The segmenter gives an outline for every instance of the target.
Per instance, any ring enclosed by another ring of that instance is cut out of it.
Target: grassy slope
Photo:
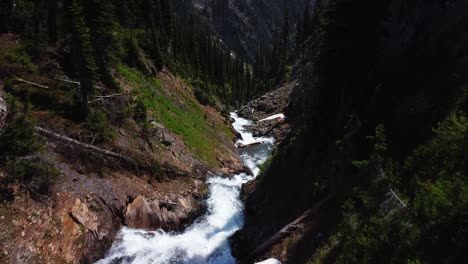
[[[136,100],[141,100],[156,121],[161,123],[171,131],[181,136],[186,144],[196,157],[212,166],[217,166],[217,153],[222,153],[224,150],[220,141],[233,138],[234,136],[227,124],[211,120],[206,111],[196,100],[191,93],[185,93],[171,94],[161,86],[161,81],[154,77],[149,77],[144,75],[136,69],[130,68],[124,65],[117,66],[117,74],[122,77],[125,83],[133,88],[132,94]]]

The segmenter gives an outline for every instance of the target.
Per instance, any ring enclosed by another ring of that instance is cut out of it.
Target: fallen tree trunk
[[[43,135],[47,137],[51,137],[55,139],[64,143],[65,143],[78,146],[83,149],[91,151],[107,156],[123,160],[132,164],[136,164],[136,162],[132,159],[124,155],[97,147],[89,144],[83,143],[74,139],[58,134],[38,126],[35,126],[35,130],[39,132],[38,133]]]
[[[19,82],[25,83],[30,85],[35,86],[40,88],[49,89],[49,87],[47,86],[32,82],[19,78],[14,79]]]
[[[239,143],[241,144],[238,144],[237,148],[244,149],[242,148],[247,148],[255,146],[262,144],[261,142],[254,142],[256,143],[246,144],[246,145]]]
[[[93,96],[93,98],[97,98],[88,102],[91,103],[98,101],[103,100],[110,98],[123,96],[130,95],[127,93],[117,93],[119,94],[114,94],[102,96]]]
[[[319,211],[324,204],[328,203],[334,196],[330,195],[325,198],[317,203],[310,209],[305,212],[299,217],[284,227],[263,243],[252,251],[245,260],[250,260],[262,253],[273,245],[277,243],[297,228],[297,226]]]
[[[131,164],[137,167],[137,164],[135,160],[122,154],[103,149],[89,144],[84,143],[68,137],[56,133],[41,127],[35,125],[35,130],[40,134],[47,137],[53,138],[63,143],[77,146],[82,149],[90,151],[106,156],[122,160]],[[188,174],[169,167],[161,166],[162,171],[173,175],[180,176],[188,176]]]
[[[81,83],[77,81],[69,80],[65,79],[57,78],[55,80],[67,83],[72,84],[79,86],[81,86]]]
[[[108,98],[121,96],[125,95],[129,95],[126,93],[116,93],[118,94],[114,94],[102,96],[94,96],[94,98],[99,98],[97,99],[104,98]]]

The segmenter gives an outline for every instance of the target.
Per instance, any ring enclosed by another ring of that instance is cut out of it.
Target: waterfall
[[[241,158],[244,164],[252,170],[254,176],[250,176],[244,173],[228,178],[219,176],[208,179],[209,189],[209,197],[206,202],[208,208],[207,212],[182,233],[169,233],[159,230],[151,232],[123,227],[105,258],[96,263],[101,264],[129,263],[136,264],[162,263],[193,264],[201,263],[220,264],[233,264],[237,261],[231,254],[228,238],[243,226],[244,222],[243,204],[240,199],[240,192],[243,184],[254,179],[260,171],[259,167],[269,156],[273,147],[274,139],[266,137],[255,137],[246,127],[252,123],[250,121],[239,117],[236,113],[231,113],[231,117],[235,120],[233,124],[234,129],[242,135],[242,139],[235,143],[246,145],[256,143],[263,143],[241,151]]]

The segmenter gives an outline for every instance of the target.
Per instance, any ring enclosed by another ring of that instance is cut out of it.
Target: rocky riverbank
[[[208,192],[206,180],[210,174],[228,175],[245,170],[234,144],[235,136],[230,130],[229,121],[213,108],[198,104],[191,88],[182,80],[165,69],[156,76],[161,84],[153,87],[146,77],[139,77],[174,109],[183,114],[199,120],[189,141],[161,118],[161,114],[155,111],[148,111],[147,121],[143,124],[138,122],[130,115],[122,117],[121,113],[132,109],[134,100],[129,96],[137,88],[128,75],[117,76],[124,94],[114,98],[102,98],[97,102],[103,105],[101,109],[107,117],[104,127],[93,133],[88,128],[51,111],[33,108],[29,117],[34,124],[52,133],[37,133],[43,145],[42,151],[22,159],[46,165],[53,169],[55,177],[43,193],[28,191],[28,187],[20,183],[12,183],[7,186],[12,198],[0,203],[0,263],[92,263],[101,258],[110,247],[122,226],[155,230],[160,228],[166,231],[181,231],[205,210],[203,203]],[[12,94],[26,88],[33,96],[54,96],[49,90],[22,83],[12,82],[6,91]],[[58,83],[45,76],[32,75],[24,78],[52,87],[59,93]],[[97,143],[93,137],[104,132],[109,133],[110,137]],[[8,176],[7,169],[0,166],[0,181]],[[194,148],[200,142],[209,142],[210,148]],[[186,118],[190,118],[169,113],[175,118]],[[0,122],[4,121],[4,116],[0,114]],[[4,109],[2,99],[0,110]]]
[[[278,144],[284,140],[291,130],[291,125],[288,121],[287,117],[283,117],[268,119],[271,116],[284,113],[289,105],[290,96],[296,83],[288,83],[250,102],[238,111],[239,116],[240,116],[253,121],[253,124],[248,128],[253,132],[254,136],[273,136]]]

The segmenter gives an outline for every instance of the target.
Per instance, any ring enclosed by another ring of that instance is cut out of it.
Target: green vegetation
[[[93,47],[91,41],[91,37],[90,30],[85,20],[84,8],[79,0],[71,0],[66,7],[66,13],[70,20],[72,36],[72,52],[74,56],[72,63],[76,63],[75,70],[80,78],[81,111],[80,116],[82,121],[86,120],[89,111],[88,104],[90,95],[94,93],[94,84],[97,80],[96,66],[95,57],[93,57]]]
[[[314,263],[456,263],[466,258],[468,199],[468,188],[466,158],[468,152],[467,107],[467,63],[462,54],[466,54],[468,39],[460,25],[467,22],[466,18],[456,17],[459,9],[468,7],[467,2],[449,7],[436,5],[437,1],[413,2],[393,0],[375,1],[332,0],[315,2],[305,9],[304,20],[299,28],[297,73],[298,85],[293,94],[289,109],[295,116],[290,119],[299,131],[282,143],[268,168],[263,172],[255,192],[247,200],[247,211],[254,218],[250,223],[248,214],[245,229],[236,235],[236,244],[248,245],[234,254],[240,257],[253,251],[249,245],[259,245],[307,210],[315,206],[326,197],[333,197],[332,201],[313,216],[310,234],[305,234],[301,246],[290,248],[288,254],[298,254]],[[328,243],[307,243],[319,234],[328,236]]]
[[[353,193],[343,207],[343,220],[340,228],[342,244],[342,252],[338,259],[338,263],[373,263],[377,262],[394,263],[452,263],[463,258],[465,241],[467,234],[465,228],[468,224],[467,218],[468,206],[468,181],[466,177],[465,157],[468,149],[466,138],[468,134],[468,122],[464,114],[460,113],[451,115],[434,130],[435,136],[431,141],[418,147],[414,151],[406,160],[404,166],[392,165],[401,169],[396,171],[390,167],[385,169],[386,175],[391,175],[399,181],[404,183],[396,186],[408,207],[404,208],[399,202],[388,196],[389,191],[382,187],[389,183],[385,179],[374,181],[368,187],[355,189]]]
[[[137,70],[120,64],[117,68],[117,73],[122,76],[127,83],[134,88],[132,92],[140,112],[146,109],[156,121],[161,123],[169,130],[179,135],[184,139],[184,143],[201,159],[207,162],[211,165],[217,165],[216,155],[217,151],[223,151],[217,149],[214,143],[219,141],[219,135],[220,131],[230,138],[233,134],[229,130],[228,126],[223,124],[223,127],[213,127],[213,123],[210,123],[200,105],[192,99],[179,94],[181,100],[168,100],[171,96],[164,91],[161,87],[160,81],[153,77],[147,77]]]
[[[96,109],[92,109],[89,114],[86,120],[81,126],[86,129],[85,131],[90,133],[84,137],[87,138],[87,141],[93,144],[97,144],[105,142],[110,141],[115,138],[115,132],[111,129],[105,113]]]
[[[32,62],[30,57],[25,50],[21,45],[15,45],[7,48],[4,52],[0,53],[0,68],[5,68],[9,66],[12,67],[19,66],[23,72],[33,72],[37,70],[37,68]]]
[[[183,78],[194,87],[195,96],[203,105],[211,105],[222,111],[227,111],[257,94],[252,67],[238,56],[233,56],[228,48],[201,25],[197,12],[187,4],[176,13],[172,1],[166,0],[108,0],[94,1],[90,0],[42,1],[23,0],[19,1],[7,1],[1,5],[2,23],[0,33],[9,33],[24,44],[20,47],[13,40],[11,45],[18,47],[0,55],[0,75],[11,79],[13,73],[26,73],[29,80],[48,85],[51,89],[42,89],[19,83],[6,86],[8,91],[22,100],[30,98],[35,110],[53,112],[78,124],[82,129],[79,133],[80,139],[88,143],[99,144],[112,141],[116,133],[109,126],[118,126],[116,119],[134,118],[141,126],[145,127],[148,116],[163,124],[171,131],[182,136],[187,146],[201,159],[212,165],[217,164],[216,153],[223,150],[213,147],[221,131],[230,138],[232,134],[227,125],[217,128],[207,117],[204,110],[194,100],[183,97],[180,104],[164,91],[154,76],[165,67]],[[122,92],[116,78],[121,76],[134,88],[132,100],[113,98],[105,102],[96,97]],[[9,64],[23,67],[10,72]],[[62,79],[77,80],[79,84],[68,82]]]
[[[12,185],[18,184],[25,187],[32,195],[40,195],[47,194],[50,183],[58,177],[59,173],[54,167],[47,162],[41,160],[38,155],[44,148],[43,143],[41,139],[34,130],[32,122],[27,116],[28,106],[23,106],[24,109],[21,113],[18,109],[21,105],[13,98],[9,96],[10,114],[7,124],[0,136],[0,152],[2,155],[0,158],[0,166],[5,168],[6,175],[0,178],[0,200],[12,198]]]
[[[95,92],[95,85],[99,81],[116,91],[120,88],[114,77],[115,68],[120,62],[137,68],[146,74],[154,74],[165,66],[192,83],[200,83],[203,85],[195,85],[197,97],[205,104],[210,104],[220,109],[231,109],[240,105],[253,97],[274,87],[275,83],[288,78],[289,72],[287,64],[289,39],[291,34],[288,11],[284,12],[284,24],[272,50],[266,50],[259,45],[259,52],[254,66],[249,65],[244,59],[236,55],[208,30],[189,0],[175,9],[171,0],[107,0],[95,1],[87,0],[47,1],[47,3],[29,0],[17,1],[7,1],[1,6],[2,22],[0,33],[10,32],[20,34],[28,53],[36,60],[46,57],[43,51],[50,47],[55,48],[65,73],[72,78],[79,80],[81,84],[79,94],[81,101],[81,121],[85,120],[89,111],[87,101]]]

